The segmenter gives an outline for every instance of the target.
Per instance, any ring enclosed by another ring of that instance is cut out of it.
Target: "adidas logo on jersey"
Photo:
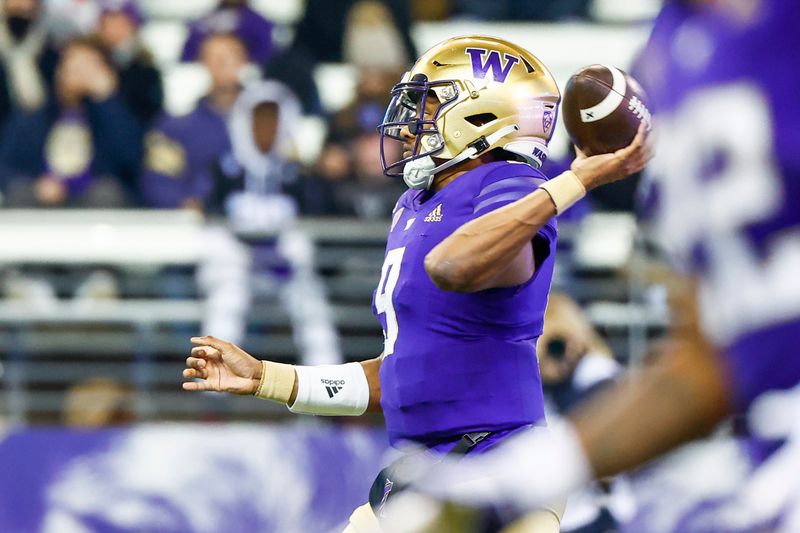
[[[345,382],[344,380],[335,380],[321,379],[320,382],[324,385],[328,394],[329,398],[333,398],[337,394],[343,389]]]
[[[438,204],[435,209],[432,211],[424,218],[424,222],[440,222],[443,216],[442,213],[442,204]]]

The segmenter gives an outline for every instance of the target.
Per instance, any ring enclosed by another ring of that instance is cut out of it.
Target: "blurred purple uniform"
[[[723,350],[737,407],[744,411],[756,396],[768,389],[792,387],[800,382],[800,356],[789,356],[800,343],[800,139],[800,74],[797,61],[787,50],[800,51],[800,4],[794,0],[774,0],[762,3],[763,14],[757,14],[749,26],[716,13],[691,15],[674,27],[668,64],[662,69],[668,90],[660,91],[659,152],[654,163],[657,234],[680,266],[700,276],[702,325],[705,333]]]
[[[537,269],[531,280],[517,287],[492,289],[471,293],[446,292],[437,288],[424,270],[424,257],[438,244],[466,222],[517,200],[536,190],[546,179],[542,173],[525,163],[493,162],[467,172],[438,192],[409,190],[400,198],[394,211],[380,283],[374,297],[374,309],[383,327],[385,338],[384,358],[381,367],[382,406],[391,443],[409,439],[430,446],[450,442],[469,432],[507,430],[544,422],[542,391],[536,356],[536,341],[542,330],[543,318],[552,276],[557,234],[554,220],[547,224],[533,240]]]
[[[680,268],[698,277],[703,332],[718,346],[736,410],[744,414],[763,392],[790,389],[800,384],[800,147],[800,72],[796,55],[800,48],[800,3],[795,0],[765,0],[748,20],[711,10],[697,11],[681,2],[668,3],[657,21],[649,44],[640,62],[640,79],[652,95],[658,113],[659,141],[648,204],[655,207],[654,230]],[[663,485],[659,502],[644,502],[640,521],[630,531],[749,531],[780,522],[777,516],[730,519],[718,506],[731,494],[719,486],[714,496],[696,494],[699,500],[674,513],[673,520],[665,520],[664,507],[670,496]],[[739,457],[753,471],[777,448],[750,438],[740,442]],[[721,476],[731,481],[730,491],[736,491],[744,481]],[[676,502],[692,492],[677,488]]]

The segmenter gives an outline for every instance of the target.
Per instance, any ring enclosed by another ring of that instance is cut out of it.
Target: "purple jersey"
[[[790,387],[800,382],[800,357],[790,355],[800,341],[800,149],[800,78],[795,57],[786,50],[800,50],[800,3],[794,0],[761,1],[761,8],[745,21],[740,16],[708,10],[697,13],[683,6],[668,6],[655,26],[655,33],[643,58],[644,80],[657,99],[660,144],[653,165],[656,233],[679,265],[699,278],[702,325],[705,333],[721,349],[728,367],[736,407],[743,410],[764,390]]]
[[[553,270],[556,241],[555,220],[548,223],[533,241],[538,268],[532,279],[520,286],[469,293],[446,292],[437,288],[424,270],[424,258],[434,247],[466,222],[519,199],[536,190],[546,179],[542,173],[524,163],[494,162],[467,172],[438,192],[409,190],[400,198],[394,211],[380,282],[374,298],[374,309],[383,327],[385,337],[384,358],[381,367],[382,406],[391,443],[406,439],[433,445],[468,432],[502,430],[541,422],[544,416],[541,386],[536,355],[536,341],[542,330],[544,313]]]

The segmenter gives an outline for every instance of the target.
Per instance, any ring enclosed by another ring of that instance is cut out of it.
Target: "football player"
[[[659,110],[658,154],[652,166],[654,231],[692,282],[676,303],[674,343],[661,360],[571,415],[571,422],[544,438],[527,434],[511,440],[497,451],[456,465],[440,466],[437,477],[420,481],[420,490],[431,490],[452,500],[473,504],[510,500],[523,507],[537,505],[567,493],[594,477],[608,476],[638,466],[686,442],[707,434],[731,415],[747,415],[748,428],[738,430],[739,439],[715,447],[695,446],[668,460],[670,470],[641,493],[648,507],[632,531],[727,531],[800,531],[799,439],[800,329],[800,130],[800,80],[795,59],[787,50],[800,50],[800,4],[794,0],[669,2],[659,18],[643,59],[645,79]],[[492,482],[458,484],[485,475]]]
[[[185,374],[185,390],[217,390],[254,395],[287,404],[292,412],[322,415],[359,415],[370,409],[383,411],[391,444],[412,441],[434,455],[476,454],[519,432],[540,431],[545,422],[536,351],[553,270],[556,236],[555,218],[593,187],[620,179],[641,169],[649,157],[642,128],[631,146],[616,153],[581,159],[571,170],[549,180],[538,169],[545,157],[556,118],[560,92],[546,67],[533,55],[510,42],[488,37],[463,37],[447,40],[426,52],[393,90],[381,131],[383,166],[387,175],[401,177],[409,187],[394,209],[380,281],[374,295],[374,309],[384,329],[384,348],[381,356],[365,362],[331,366],[296,366],[257,360],[231,344],[209,337],[197,338]],[[387,498],[397,493],[396,474],[405,464],[402,458],[381,473],[371,488],[370,503],[353,512],[347,532],[375,531]],[[558,531],[560,509],[552,507],[538,513],[536,531]]]

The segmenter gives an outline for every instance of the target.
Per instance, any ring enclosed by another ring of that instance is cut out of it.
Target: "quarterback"
[[[384,353],[369,361],[331,366],[295,366],[254,359],[237,347],[212,337],[197,338],[184,373],[186,390],[214,390],[248,394],[287,404],[292,412],[322,415],[359,415],[370,409],[383,411],[392,445],[410,441],[439,456],[481,453],[515,433],[540,431],[545,422],[536,350],[552,276],[557,233],[554,219],[592,188],[639,171],[649,158],[642,127],[632,145],[615,153],[580,159],[570,170],[549,180],[540,170],[555,123],[561,93],[548,70],[535,56],[514,44],[491,37],[461,37],[448,40],[427,51],[395,87],[382,125],[382,157],[386,174],[403,178],[410,189],[397,200],[378,286],[372,304],[384,330]],[[385,504],[398,489],[394,472],[402,466],[403,459],[381,472],[371,490],[369,503],[353,512],[346,532],[376,531]],[[542,505],[532,520],[537,531],[558,531],[560,510]]]

